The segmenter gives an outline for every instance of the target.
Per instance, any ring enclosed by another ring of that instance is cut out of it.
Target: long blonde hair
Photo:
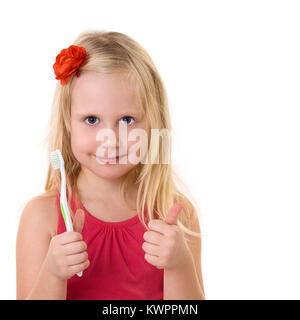
[[[99,30],[87,30],[79,35],[72,44],[85,47],[87,54],[87,58],[84,64],[79,68],[79,72],[89,71],[100,72],[114,72],[121,71],[134,76],[138,98],[149,129],[167,129],[170,133],[171,127],[168,103],[165,88],[158,71],[149,55],[142,46],[127,35],[117,32],[111,32]],[[178,217],[178,226],[185,232],[190,235],[201,237],[201,233],[192,231],[200,212],[197,203],[174,169],[171,164],[171,139],[168,138],[167,149],[169,163],[139,163],[125,175],[120,188],[120,195],[123,202],[130,208],[124,197],[127,187],[134,182],[138,189],[136,203],[137,212],[142,213],[142,222],[147,229],[142,208],[147,208],[149,219],[159,218],[165,220],[169,210],[175,202],[179,202],[184,206]],[[62,86],[58,80],[55,92],[48,127],[48,134],[45,139],[47,146],[48,159],[50,159],[50,152],[60,148],[65,164],[69,208],[71,206],[72,190],[75,194],[75,198],[80,201],[80,196],[77,187],[77,179],[82,167],[73,154],[70,141],[71,93],[71,86],[74,74],[68,83]],[[49,160],[45,189],[46,193],[56,188],[60,189],[60,174],[58,170],[53,170]],[[149,135],[149,155],[157,146],[155,142]],[[162,151],[161,143],[158,147],[160,155]]]

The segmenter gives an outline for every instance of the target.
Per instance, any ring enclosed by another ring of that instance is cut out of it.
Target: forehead
[[[89,72],[82,72],[79,78],[74,77],[71,87],[71,105],[72,113],[82,113],[86,112],[95,113],[111,113],[131,110],[134,112],[141,112],[138,100],[138,96],[136,87],[132,76],[124,72],[106,73],[102,73],[87,71]]]

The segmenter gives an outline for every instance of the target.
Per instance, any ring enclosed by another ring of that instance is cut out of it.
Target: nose
[[[116,130],[107,127],[101,129],[97,132],[96,139],[98,141],[100,141],[100,147],[103,151],[105,157],[116,155],[117,156],[118,155],[119,143],[118,135],[116,131]]]

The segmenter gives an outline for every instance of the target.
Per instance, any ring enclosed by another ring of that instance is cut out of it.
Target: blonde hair
[[[104,72],[124,72],[134,77],[137,95],[149,129],[154,128],[171,130],[169,110],[166,91],[158,71],[149,55],[142,46],[127,35],[117,32],[111,32],[99,30],[87,30],[79,35],[72,44],[85,47],[87,56],[85,63],[78,69],[80,73],[85,71]],[[142,222],[147,229],[142,208],[147,208],[149,220],[156,218],[154,213],[161,219],[165,220],[169,210],[174,203],[179,202],[184,206],[178,217],[178,226],[186,233],[193,236],[201,237],[201,233],[192,231],[195,226],[199,211],[197,203],[187,188],[173,168],[170,160],[168,164],[160,163],[140,163],[126,173],[120,188],[121,200],[130,208],[124,198],[127,187],[132,183],[137,184],[138,189],[136,203],[136,210],[142,213]],[[58,80],[55,92],[48,129],[48,134],[46,138],[48,158],[50,160],[50,152],[56,149],[60,149],[64,158],[69,207],[71,207],[72,189],[75,193],[75,197],[80,203],[80,197],[77,187],[77,179],[81,169],[81,165],[74,156],[71,147],[70,139],[71,95],[71,86],[74,74],[66,85],[61,85]],[[45,185],[46,197],[48,192],[60,188],[60,174],[58,170],[53,170],[49,160],[47,177]],[[158,147],[154,141],[148,134],[149,144],[148,154],[152,152]],[[168,139],[167,147],[168,159],[171,159],[171,140]],[[158,148],[160,155],[162,151],[161,143]]]

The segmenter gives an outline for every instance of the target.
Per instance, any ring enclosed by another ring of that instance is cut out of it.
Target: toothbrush
[[[73,226],[69,210],[67,203],[66,192],[66,181],[65,174],[64,161],[61,153],[59,149],[56,150],[51,152],[50,157],[50,161],[54,170],[59,169],[60,169],[61,177],[61,185],[60,202],[60,206],[63,217],[67,231],[73,231]],[[80,277],[82,276],[82,271],[81,271],[76,275]]]

